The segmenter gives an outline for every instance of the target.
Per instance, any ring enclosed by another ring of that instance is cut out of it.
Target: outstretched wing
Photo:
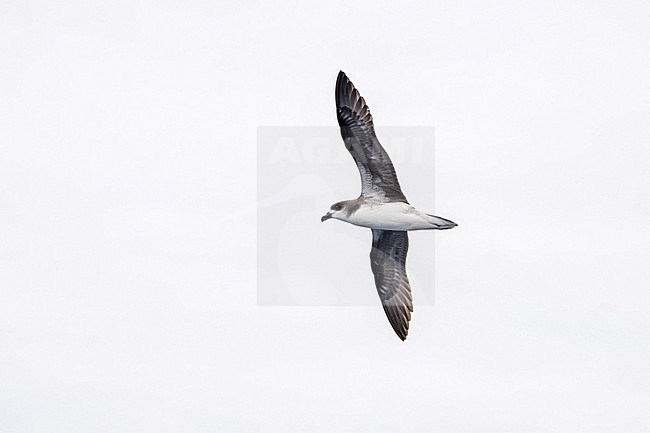
[[[375,280],[375,284],[385,312],[391,325],[401,340],[405,340],[408,333],[409,323],[413,309],[411,292],[405,266],[408,247],[408,235],[406,231],[396,231],[372,229],[373,239],[372,248],[370,253],[371,265]]]
[[[351,154],[360,172],[362,185],[362,196],[371,199],[386,202],[403,202],[408,203],[400,187],[394,167],[388,155],[379,142],[375,134],[372,117],[365,101],[343,71],[340,71],[337,79],[335,95],[336,96],[337,116],[345,146]]]

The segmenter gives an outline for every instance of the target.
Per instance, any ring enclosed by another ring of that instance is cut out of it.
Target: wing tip
[[[394,328],[395,331],[398,337],[401,341],[405,341],[408,335],[408,330],[409,332],[408,325],[406,328],[398,330]]]
[[[345,73],[341,69],[338,74],[336,82],[335,90],[336,104],[339,108],[343,102],[344,103],[346,95],[346,89],[349,83],[351,83],[349,79]]]
[[[393,330],[401,341],[405,341],[408,335],[411,317],[412,306],[408,304],[408,311],[405,311],[399,307],[384,305],[384,311]]]
[[[358,90],[344,72],[340,69],[337,79],[335,89],[335,98],[338,116],[341,116],[342,111],[348,111],[358,118],[358,120],[367,126],[372,128],[373,120],[369,108]]]

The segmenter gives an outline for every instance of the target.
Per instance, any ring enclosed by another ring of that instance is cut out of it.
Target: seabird
[[[383,308],[392,327],[401,340],[406,340],[412,311],[412,296],[405,265],[408,248],[408,230],[441,230],[453,228],[458,225],[450,220],[422,212],[410,205],[402,191],[392,162],[375,135],[372,116],[363,98],[344,72],[340,71],[337,78],[335,94],[338,121],[345,146],[352,156],[360,173],[362,188],[359,198],[335,203],[321,220],[336,219],[372,230],[372,245],[370,253],[371,268],[374,275],[375,283]]]

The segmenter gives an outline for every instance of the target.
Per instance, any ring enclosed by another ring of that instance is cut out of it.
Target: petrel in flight
[[[325,221],[332,218],[371,229],[373,238],[370,259],[376,287],[385,312],[392,327],[402,341],[406,339],[413,309],[411,292],[405,266],[408,247],[408,230],[440,230],[454,228],[457,224],[449,220],[422,212],[410,205],[401,190],[395,169],[388,155],[379,142],[375,134],[372,117],[364,99],[342,70],[337,77],[335,95],[338,121],[345,146],[352,156],[360,173],[362,188],[361,195],[356,199],[336,202],[320,220]]]

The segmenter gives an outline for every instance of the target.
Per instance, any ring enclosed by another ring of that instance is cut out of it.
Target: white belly
[[[364,227],[377,229],[403,231],[410,230],[421,230],[434,228],[432,224],[429,220],[427,215],[420,212],[413,207],[405,203],[385,203],[381,204],[364,204],[358,210],[348,217],[343,220],[352,224]]]

